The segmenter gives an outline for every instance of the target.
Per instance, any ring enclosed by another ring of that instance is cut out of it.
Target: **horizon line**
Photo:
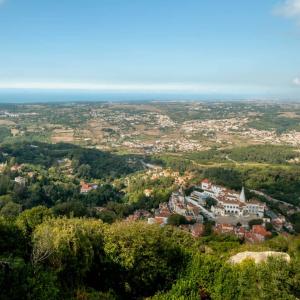
[[[273,89],[274,87],[251,85],[220,84],[202,83],[182,83],[178,82],[162,83],[89,83],[67,82],[40,82],[34,81],[32,82],[0,82],[0,90],[65,90],[100,91],[139,92],[151,92],[155,91],[160,92],[194,92],[217,93],[223,92],[238,93],[248,91],[251,89],[262,92],[266,92],[266,90]]]

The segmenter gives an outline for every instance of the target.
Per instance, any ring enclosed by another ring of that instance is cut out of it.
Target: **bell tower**
[[[243,186],[240,194],[240,201],[244,203],[246,202],[246,199],[244,187]]]

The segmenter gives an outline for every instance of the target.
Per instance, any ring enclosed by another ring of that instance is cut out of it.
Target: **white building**
[[[204,179],[201,184],[202,189],[203,189],[205,194],[213,198],[217,201],[217,205],[211,207],[212,212],[216,215],[226,216],[227,215],[245,216],[248,215],[255,215],[259,217],[263,217],[266,205],[256,200],[246,200],[245,192],[243,186],[241,193],[239,194],[234,191],[227,189],[223,187],[212,184],[208,179]]]
[[[212,197],[214,197],[219,196],[219,195],[221,192],[226,190],[226,188],[212,184],[208,179],[204,179],[201,184],[201,187],[206,195]]]
[[[182,190],[177,191],[179,192],[173,192],[169,200],[169,201],[168,205],[171,212],[174,213],[184,216],[189,220],[189,219],[193,219],[197,222],[201,223],[203,222],[203,218],[201,214],[198,206],[191,202],[198,203],[194,200],[190,200],[192,199],[189,197],[185,197]]]
[[[186,211],[185,199],[183,194],[180,192],[173,192],[169,201],[169,205],[171,210],[176,213],[181,215],[185,215]]]
[[[25,186],[26,184],[26,179],[23,177],[19,176],[15,178],[14,181],[19,184]]]
[[[202,194],[204,193],[197,191],[193,191],[189,197],[187,197],[187,198],[195,201],[201,205],[205,206],[206,204],[206,199],[205,195]]]

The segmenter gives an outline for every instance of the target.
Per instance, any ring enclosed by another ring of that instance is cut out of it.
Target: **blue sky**
[[[300,94],[300,0],[113,0],[0,0],[0,89],[68,89],[166,92],[171,91],[209,93],[248,94],[277,97],[297,98]]]

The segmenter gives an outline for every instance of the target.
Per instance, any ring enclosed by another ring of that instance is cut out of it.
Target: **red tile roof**
[[[202,180],[202,183],[210,183],[209,179],[206,178]]]
[[[202,224],[194,224],[192,227],[191,232],[194,237],[199,237],[199,236],[203,235],[204,231],[204,225]]]
[[[253,233],[256,234],[260,235],[264,237],[267,237],[271,235],[271,233],[265,229],[262,225],[253,225],[252,230]]]
[[[156,223],[161,225],[165,223],[165,218],[164,217],[156,216],[155,219]]]

